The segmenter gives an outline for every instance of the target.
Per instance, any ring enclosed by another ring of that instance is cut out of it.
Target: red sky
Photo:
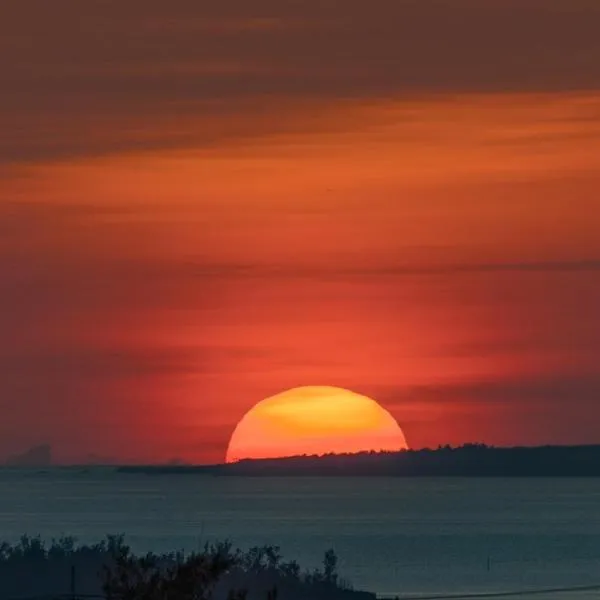
[[[296,385],[338,385],[374,397],[396,417],[412,447],[475,441],[497,444],[600,443],[600,216],[600,7],[595,0],[456,0],[450,3],[381,1],[378,7],[358,1],[313,3],[232,1],[209,9],[191,1],[128,3],[63,0],[24,0],[0,6],[0,130],[0,407],[0,458],[48,441],[58,462],[86,461],[93,457],[132,462],[180,459],[202,462],[222,460],[234,425],[255,402]]]

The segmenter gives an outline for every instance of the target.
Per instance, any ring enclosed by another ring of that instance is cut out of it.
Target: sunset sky
[[[0,460],[43,442],[51,445],[57,462],[222,461],[235,425],[258,400],[299,385],[338,385],[377,399],[399,422],[411,448],[478,441],[491,444],[600,443],[600,2],[596,0],[225,0],[217,3],[193,0],[12,0],[0,5]]]

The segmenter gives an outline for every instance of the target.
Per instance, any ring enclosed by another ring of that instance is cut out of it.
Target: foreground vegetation
[[[5,597],[23,597],[68,595],[73,596],[95,596],[112,600],[287,600],[313,599],[372,600],[373,595],[356,591],[338,576],[338,560],[334,550],[327,550],[323,556],[322,567],[312,570],[303,570],[297,562],[284,560],[278,546],[262,546],[243,551],[236,549],[228,542],[208,544],[200,551],[192,553],[176,552],[161,554],[136,555],[126,543],[123,536],[109,536],[101,542],[91,545],[78,545],[73,537],[64,537],[47,545],[38,537],[34,538],[23,536],[18,544],[0,543],[0,584]]]

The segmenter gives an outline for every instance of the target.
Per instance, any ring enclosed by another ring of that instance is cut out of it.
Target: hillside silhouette
[[[483,444],[466,444],[459,447],[443,446],[436,449],[406,450],[395,452],[367,452],[355,454],[334,454],[319,456],[301,456],[273,459],[243,460],[236,463],[204,466],[141,466],[119,467],[123,472],[154,474],[203,474],[227,476],[392,476],[407,477],[430,476],[493,477],[600,477],[600,445],[567,446],[513,447],[508,448],[488,446]]]

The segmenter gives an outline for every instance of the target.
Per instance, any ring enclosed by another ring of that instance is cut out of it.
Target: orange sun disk
[[[240,420],[231,437],[226,456],[226,462],[235,462],[243,459],[272,458],[303,455],[320,455],[330,453],[353,453],[365,451],[397,451],[408,447],[403,432],[391,414],[370,398],[341,388],[322,386],[309,386],[292,389],[260,401]]]

